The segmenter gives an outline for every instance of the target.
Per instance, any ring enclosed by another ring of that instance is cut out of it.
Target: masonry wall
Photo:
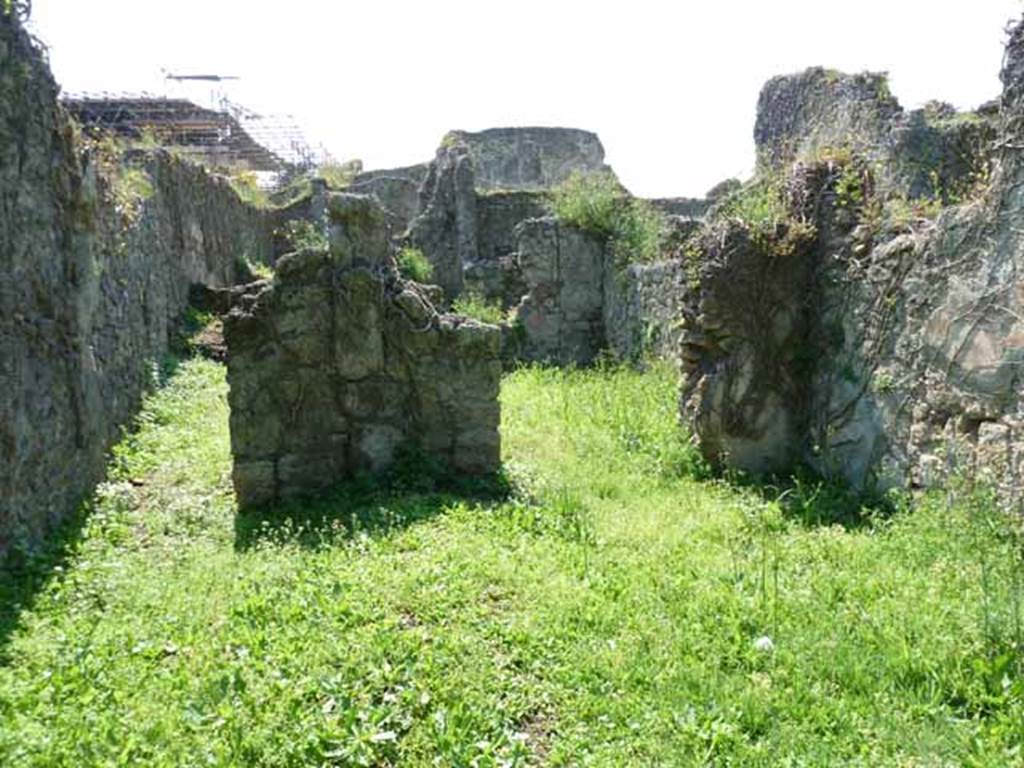
[[[0,15],[0,551],[36,546],[69,514],[103,474],[107,449],[130,421],[167,348],[169,331],[187,303],[190,284],[229,285],[238,278],[238,257],[269,258],[269,241],[261,214],[240,202],[227,183],[165,154],[135,157],[130,172],[83,143],[56,100],[58,89],[41,54],[15,20]]]
[[[622,270],[608,269],[605,274],[605,282],[603,316],[606,342],[610,351],[618,358],[624,360],[636,360],[646,357],[674,360],[678,354],[682,331],[682,313],[692,278],[691,271],[683,260],[671,259],[648,264],[633,264]]]
[[[356,473],[384,471],[405,451],[421,452],[458,471],[475,474],[497,471],[500,461],[498,392],[501,374],[499,329],[461,317],[438,313],[420,285],[399,279],[390,251],[386,214],[372,197],[337,193],[328,200],[331,250],[293,253],[280,260],[273,282],[260,284],[233,309],[226,322],[234,484],[240,505],[256,505],[324,489]]]
[[[914,175],[901,175],[910,142],[893,142],[907,118],[882,91],[877,77],[833,75],[820,70],[770,81],[761,98],[757,135],[761,157],[772,154],[785,196],[787,223],[760,230],[734,217],[712,220],[700,235],[697,285],[684,306],[682,414],[704,454],[714,462],[756,473],[788,473],[801,463],[857,486],[929,487],[960,473],[995,485],[1003,499],[1018,506],[1024,498],[1024,291],[1020,277],[1024,270],[1024,166],[1017,148],[1024,133],[1024,25],[1012,29],[1002,74],[1004,90],[998,115],[942,117],[952,131],[933,143],[923,175],[941,179],[951,166],[946,150],[961,128],[997,131],[995,143],[976,146],[990,171],[960,204],[947,206],[933,219],[871,216],[884,204],[915,195]],[[848,145],[856,158],[845,168],[833,158],[812,158],[821,141]],[[851,178],[860,178],[865,202],[850,201],[847,187]],[[881,156],[890,158],[881,169],[872,161]]]
[[[497,191],[476,195],[477,226],[477,244],[474,260],[463,265],[465,290],[480,295],[505,307],[514,307],[527,291],[517,255],[516,227],[523,221],[544,216],[547,212],[545,193],[525,191]]]

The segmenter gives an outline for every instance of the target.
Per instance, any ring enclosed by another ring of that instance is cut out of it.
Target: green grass
[[[527,368],[508,375],[502,388],[504,450],[513,496],[495,502],[452,491],[405,467],[392,493],[365,479],[319,502],[285,508],[266,519],[237,517],[229,481],[226,387],[221,366],[192,359],[146,404],[137,433],[123,442],[75,548],[48,578],[43,557],[0,581],[0,747],[0,766],[306,766],[363,765],[1004,766],[1021,764],[1024,691],[1019,663],[1020,542],[981,494],[951,506],[941,494],[887,517],[865,514],[857,526],[828,525],[830,509],[792,509],[815,502],[813,493],[788,493],[782,505],[756,492],[692,478],[701,468],[675,426],[675,377],[669,369],[568,371]]]

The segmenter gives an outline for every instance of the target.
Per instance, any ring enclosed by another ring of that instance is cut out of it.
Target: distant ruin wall
[[[38,545],[49,531],[71,512],[102,475],[107,450],[132,417],[167,348],[169,331],[187,304],[190,284],[227,285],[235,281],[240,258],[268,259],[270,246],[262,214],[240,202],[226,182],[163,153],[135,158],[129,171],[78,140],[73,125],[57,104],[57,87],[42,57],[17,22],[0,14],[0,551]]]
[[[388,218],[392,230],[396,235],[403,234],[420,210],[420,189],[428,171],[428,163],[400,168],[368,171],[358,174],[346,190],[351,193],[373,195],[382,205]]]
[[[516,227],[516,259],[526,291],[516,309],[516,323],[519,329],[515,348],[505,354],[524,360],[564,364],[589,364],[605,351],[620,360],[636,361],[649,356],[674,359],[678,353],[682,308],[688,289],[688,272],[683,262],[670,260],[648,264],[617,265],[602,238],[563,223],[552,217],[525,220]]]
[[[384,211],[371,198],[337,193],[330,198],[331,250],[290,254],[280,261],[274,280],[243,299],[226,319],[234,483],[240,506],[256,505],[324,489],[359,472],[379,472],[388,468],[405,451],[419,451],[458,471],[476,474],[496,471],[500,461],[498,392],[501,372],[498,328],[456,316],[439,314],[418,285],[399,279],[390,256]]]
[[[410,243],[421,249],[434,267],[434,280],[444,288],[448,301],[460,297],[469,280],[471,290],[481,290],[488,295],[508,294],[495,264],[509,245],[511,232],[519,221],[544,215],[543,192],[563,182],[574,172],[589,173],[611,170],[604,163],[604,149],[595,133],[565,128],[501,128],[474,133],[453,130],[445,138],[430,165],[420,191],[419,213],[409,226]]]
[[[444,138],[443,145],[464,147],[474,162],[476,188],[483,191],[490,190],[546,189],[558,185],[575,172],[591,173],[611,170],[604,164],[604,149],[597,135],[591,132],[577,129],[538,127],[493,128],[479,132],[453,131]]]
[[[517,255],[516,227],[523,221],[547,215],[547,196],[543,193],[528,191],[500,191],[477,195],[477,244],[475,261],[464,264],[464,282],[466,290],[507,307],[515,306],[527,291]]]
[[[524,221],[517,230],[518,259],[528,291],[517,308],[517,320],[523,330],[523,343],[518,355],[521,359],[563,364],[591,362],[605,346],[603,321],[605,248],[602,240],[584,231],[564,225],[554,217]]]
[[[692,278],[691,270],[683,260],[668,259],[648,264],[632,264],[621,270],[606,270],[603,315],[607,348],[619,359],[630,361],[651,357],[674,361],[678,355],[682,330],[682,313]]]

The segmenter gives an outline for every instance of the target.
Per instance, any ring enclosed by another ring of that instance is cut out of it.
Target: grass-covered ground
[[[1006,522],[979,499],[951,504],[945,494],[843,527],[833,524],[833,497],[801,487],[786,492],[781,505],[768,493],[692,478],[696,465],[676,429],[673,373],[523,371],[508,376],[503,387],[504,446],[513,496],[487,502],[469,491],[443,493],[410,465],[399,472],[397,493],[358,483],[326,500],[279,511],[269,520],[237,516],[232,497],[223,368],[194,359],[148,402],[137,434],[125,441],[69,555],[30,561],[0,582],[0,766],[211,766],[464,765],[1007,766],[1024,764],[1024,693],[1020,649],[1021,548]]]

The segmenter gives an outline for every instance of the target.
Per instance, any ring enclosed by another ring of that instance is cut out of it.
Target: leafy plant
[[[584,174],[577,171],[552,191],[551,202],[553,213],[564,223],[592,233],[608,241],[616,262],[620,267],[630,263],[655,261],[660,257],[666,234],[666,223],[664,214],[648,202],[630,196],[612,174],[607,172]]]
[[[802,244],[815,236],[815,225],[793,215],[783,199],[780,176],[766,173],[746,184],[723,202],[718,215],[737,219],[749,229],[751,238],[755,243],[779,256],[789,256]]]
[[[104,131],[93,135],[85,141],[101,179],[106,182],[106,192],[108,199],[127,225],[135,224],[141,214],[143,205],[155,192],[152,180],[145,168],[125,160],[125,145],[113,134]]]
[[[585,174],[575,170],[568,179],[554,189],[551,197],[553,212],[562,222],[607,238],[615,236],[617,227],[616,218],[627,193],[611,173],[595,173]]]
[[[250,275],[259,280],[268,280],[273,279],[275,273],[273,267],[261,261],[252,259],[246,254],[237,256],[236,263],[239,273],[243,276]]]
[[[433,265],[419,248],[407,246],[399,250],[396,259],[399,270],[403,277],[416,282],[426,284],[432,279],[434,271]]]
[[[271,205],[266,191],[259,186],[256,174],[250,171],[241,171],[228,176],[230,185],[242,200],[258,208],[266,208]]]
[[[310,250],[315,251],[326,251],[329,247],[327,235],[311,221],[304,219],[295,219],[287,222],[274,233],[282,238],[290,249],[294,251]]]
[[[345,162],[330,162],[320,165],[315,174],[325,181],[329,188],[338,190],[347,188],[362,170],[362,162],[358,160],[352,160]]]
[[[490,324],[498,325],[506,321],[506,314],[498,300],[490,300],[476,292],[466,292],[453,301],[452,308],[453,312]]]

